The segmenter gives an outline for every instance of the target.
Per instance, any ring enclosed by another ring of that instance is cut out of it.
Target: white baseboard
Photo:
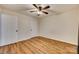
[[[69,43],[74,45],[78,45],[78,43],[76,43],[65,41],[62,39],[62,40],[58,38],[54,38],[53,36],[53,38],[48,36],[43,35],[39,35],[39,36],[47,38],[52,39],[63,42]]]
[[[8,43],[4,43],[6,44],[2,43],[4,44],[0,44],[0,46],[3,46],[15,43],[21,41],[32,38],[33,37],[37,37],[35,36],[30,36],[32,37],[22,38],[24,39],[19,39],[16,41],[15,41]]]
[[[15,43],[21,41],[32,38],[33,37],[39,37],[37,36],[46,37],[47,38],[56,40],[68,43],[75,45],[77,45],[77,43],[73,43],[66,41],[58,39],[60,40],[57,39],[59,38],[54,38],[43,35],[36,35],[34,36],[28,37],[23,39],[12,42],[4,44],[0,44],[0,46],[3,46]]]

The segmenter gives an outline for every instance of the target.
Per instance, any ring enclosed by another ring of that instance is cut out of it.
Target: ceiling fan
[[[45,11],[51,7],[48,5],[44,7],[41,6],[41,4],[32,4],[36,9],[29,11],[32,12],[37,12],[38,14],[38,16],[42,14],[40,13],[49,14],[47,13],[49,12]]]

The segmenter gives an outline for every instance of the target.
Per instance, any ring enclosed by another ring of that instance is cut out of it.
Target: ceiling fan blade
[[[48,14],[48,12],[42,11],[43,13]]]
[[[36,4],[33,4],[34,7],[38,8]]]
[[[45,7],[42,9],[47,9],[51,7],[49,5]]]

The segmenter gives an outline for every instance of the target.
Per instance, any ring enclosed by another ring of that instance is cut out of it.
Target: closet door
[[[30,19],[26,16],[19,16],[18,19],[18,39],[21,40],[25,40],[29,38],[30,36],[31,38],[31,34],[30,30],[31,28],[30,23]]]
[[[2,27],[2,45],[10,44],[11,43],[15,43],[13,42],[17,41],[17,17],[12,15],[7,14],[3,14],[1,15]]]
[[[32,19],[31,18],[30,25],[30,32],[32,37],[33,37],[37,36],[38,30],[37,32],[38,28],[38,22],[37,24],[38,20]]]

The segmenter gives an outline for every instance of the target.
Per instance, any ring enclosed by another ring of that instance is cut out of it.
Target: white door
[[[37,32],[38,28],[37,25],[38,27],[37,20],[33,19],[30,21],[30,28],[31,36],[36,36],[38,32],[38,30]]]
[[[14,43],[17,39],[17,31],[16,33],[17,25],[17,17],[12,15],[6,14],[2,14],[1,19],[2,17],[2,45],[11,44],[9,43]]]
[[[31,36],[30,29],[30,25],[29,21],[31,21],[25,16],[19,16],[21,17],[17,17],[19,18],[18,23],[18,30],[19,28],[18,33],[18,39],[20,40],[24,40],[30,37]]]

